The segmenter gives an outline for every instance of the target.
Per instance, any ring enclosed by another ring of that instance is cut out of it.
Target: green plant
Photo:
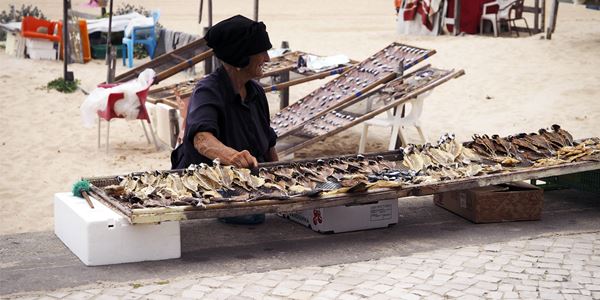
[[[32,16],[41,19],[47,19],[42,12],[37,6],[29,5],[22,5],[20,9],[17,9],[12,3],[9,7],[8,11],[4,10],[0,13],[0,23],[18,22],[22,20],[25,16]],[[0,31],[0,41],[6,40],[6,31]]]
[[[51,81],[47,84],[47,89],[54,89],[60,92],[67,93],[71,93],[75,92],[78,88],[80,82],[79,80],[71,81],[65,81],[64,78],[60,77]]]

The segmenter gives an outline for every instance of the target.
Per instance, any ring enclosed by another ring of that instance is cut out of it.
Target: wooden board
[[[117,83],[125,82],[137,78],[140,73],[149,68],[154,70],[157,75],[154,84],[157,84],[161,81],[185,69],[193,66],[203,60],[212,56],[212,50],[206,46],[206,41],[203,39],[199,39],[182,47],[157,57],[142,65],[134,68],[118,76],[116,76],[114,82]]]
[[[536,179],[595,170],[600,170],[600,162],[592,161],[584,161],[539,168],[521,167],[507,168],[502,173],[488,174],[472,177],[441,181],[433,183],[413,184],[408,184],[394,188],[384,189],[373,189],[360,193],[348,193],[314,197],[302,196],[292,196],[284,200],[272,199],[257,200],[250,202],[223,202],[209,205],[205,208],[190,206],[176,206],[136,209],[132,209],[115,199],[106,195],[100,187],[117,183],[116,176],[112,176],[101,178],[88,178],[92,184],[92,195],[112,209],[124,216],[133,224],[151,223],[192,219],[225,217],[251,214],[287,212],[323,207],[330,207],[351,204],[358,204],[387,199],[399,198],[409,196],[421,196],[456,190],[462,190],[472,188],[532,179]],[[382,156],[387,160],[402,160],[403,156],[401,151],[390,151],[385,152],[365,154],[366,157]],[[316,159],[302,161],[261,164],[261,167],[285,166],[296,163],[316,161]],[[179,172],[182,170],[172,170],[171,172]]]
[[[349,101],[322,117],[304,125],[301,129],[292,134],[279,138],[276,149],[280,157],[286,156],[315,143],[352,127],[411,100],[417,96],[436,87],[449,80],[463,75],[464,71],[445,70],[425,66],[413,72],[386,84],[373,93],[370,100],[373,104],[361,109],[362,103],[360,97]]]
[[[372,56],[351,68],[339,76],[308,95],[278,112],[271,120],[271,126],[281,138],[300,130],[307,124],[349,102],[381,84],[386,83],[396,78],[398,73],[410,68],[435,53],[435,51],[423,49],[398,43],[393,43]]]

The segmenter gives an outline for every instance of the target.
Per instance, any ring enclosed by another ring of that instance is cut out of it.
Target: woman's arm
[[[242,168],[250,168],[257,167],[258,165],[256,158],[251,155],[248,150],[238,151],[232,148],[226,146],[222,143],[210,132],[198,132],[194,137],[194,147],[200,154],[212,160],[218,158],[223,165],[230,165]]]

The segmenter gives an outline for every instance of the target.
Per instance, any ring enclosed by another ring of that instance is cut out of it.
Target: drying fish
[[[505,139],[499,137],[499,135],[492,135],[492,139],[495,145],[496,145],[496,149],[502,152],[507,156],[511,156],[515,155],[516,151],[511,143]]]
[[[496,152],[494,144],[489,138],[487,135],[480,136],[476,134],[474,135],[473,136],[473,140],[478,149],[480,149],[480,154],[483,155],[488,154],[485,156],[492,156],[490,157],[496,156]]]
[[[148,185],[153,185],[156,181],[157,180],[157,176],[151,172],[146,172],[140,176],[140,181],[145,185],[150,186]]]
[[[292,178],[292,174],[294,173],[294,169],[289,167],[278,167],[273,171],[272,172],[273,174],[279,177],[287,180],[291,180]]]
[[[228,189],[233,190],[232,186],[233,180],[233,176],[234,176],[231,170],[231,166],[227,166],[223,167],[220,165],[220,161],[219,159],[215,159],[214,161],[213,159],[213,167],[212,169],[216,171],[215,173],[217,174],[223,187],[227,188]]]
[[[551,126],[551,127],[554,132],[557,133],[564,138],[568,146],[572,146],[573,144],[573,139],[572,135],[568,132],[562,129],[559,125],[555,124]]]
[[[460,169],[459,168],[459,172],[463,173],[464,177],[470,177],[475,176],[482,172],[483,171],[483,167],[477,164],[470,164]]]
[[[552,131],[549,131],[543,128],[538,130],[538,133],[543,137],[555,148],[562,148],[560,147],[568,146],[568,143],[564,137],[556,132]]]
[[[265,180],[267,182],[274,182],[275,180],[275,176],[271,173],[265,168],[260,168],[259,171],[259,176]]]
[[[187,174],[181,178],[182,182],[182,183],[185,188],[192,192],[197,192],[198,190],[199,185],[194,176],[193,173],[191,174]]]
[[[434,161],[438,164],[445,166],[453,163],[455,158],[454,154],[445,151],[440,149],[434,148],[430,148],[428,152],[433,160]],[[427,167],[427,164],[425,164],[425,167]]]
[[[136,188],[138,183],[139,178],[130,174],[121,180],[120,185],[124,187],[126,191],[127,192],[131,192],[135,191]]]
[[[415,171],[419,171],[423,169],[425,167],[425,163],[423,159],[423,157],[414,146],[408,145],[410,146],[404,149],[404,154],[403,165],[410,169]]]
[[[179,194],[183,194],[186,190],[181,179],[177,174],[173,173],[167,176],[167,181],[166,186],[174,191]]]
[[[300,185],[293,185],[288,188],[288,190],[290,193],[290,195],[302,194],[303,193],[311,190],[310,188]]]
[[[545,167],[557,165],[562,164],[568,162],[559,158],[552,157],[550,158],[543,158],[536,161],[533,165],[533,167]]]

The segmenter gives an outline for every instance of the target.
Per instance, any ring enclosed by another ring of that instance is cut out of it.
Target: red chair
[[[100,148],[101,130],[101,119],[107,120],[106,150],[108,153],[109,145],[109,140],[110,120],[114,118],[124,118],[124,116],[118,115],[114,110],[115,103],[119,100],[124,98],[124,93],[120,92],[121,93],[111,93],[108,97],[106,109],[98,111],[99,120],[98,121],[98,148]],[[157,150],[159,150],[159,146],[155,137],[147,110],[145,104],[150,84],[147,88],[136,93],[140,102],[139,112],[137,118],[140,120],[144,133],[149,144],[151,143],[143,120],[147,120],[152,139]],[[111,88],[120,84],[101,84],[97,87],[106,88]]]

